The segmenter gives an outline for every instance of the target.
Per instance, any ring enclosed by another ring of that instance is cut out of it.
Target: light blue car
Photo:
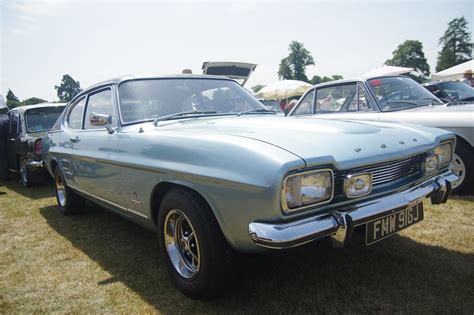
[[[423,219],[423,199],[430,196],[433,204],[446,203],[456,176],[449,169],[455,146],[455,137],[452,133],[435,128],[379,122],[353,122],[282,117],[269,110],[233,80],[224,77],[184,75],[160,77],[123,77],[100,83],[83,91],[72,100],[44,141],[43,152],[45,164],[54,179],[59,210],[66,215],[83,211],[85,198],[91,200],[145,227],[157,232],[163,260],[175,285],[184,293],[193,297],[207,297],[219,294],[232,273],[234,252],[250,253],[293,247],[324,237],[331,237],[336,247],[348,244],[353,233],[360,230],[365,234],[367,245],[373,244]]]

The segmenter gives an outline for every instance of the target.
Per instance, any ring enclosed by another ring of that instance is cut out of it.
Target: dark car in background
[[[44,174],[47,174],[43,168],[42,155],[42,138],[53,126],[65,108],[66,103],[44,103],[35,105],[22,106],[14,108],[9,111],[9,125],[7,142],[8,164],[10,171],[15,172],[20,172],[20,180],[23,185],[28,187],[42,179]]]
[[[458,81],[444,81],[440,82],[430,82],[422,85],[440,99],[446,102],[461,101],[471,102],[474,101],[474,89],[468,85],[462,82]]]

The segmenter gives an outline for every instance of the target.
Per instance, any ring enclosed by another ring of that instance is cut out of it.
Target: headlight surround
[[[424,166],[424,170],[425,174],[432,174],[438,170],[439,165],[438,156],[435,154],[433,154],[425,159]]]
[[[372,187],[372,173],[361,173],[359,174],[350,174],[345,178],[344,183],[344,192],[348,198],[354,198],[364,196],[370,194]]]
[[[324,169],[320,170],[310,171],[307,172],[290,175],[286,177],[283,184],[282,197],[282,208],[285,213],[289,213],[319,204],[327,203],[331,201],[333,197],[334,178],[332,169]]]
[[[438,157],[439,165],[439,167],[442,167],[452,162],[453,156],[453,143],[451,142],[446,142],[441,144],[435,148],[435,153]]]

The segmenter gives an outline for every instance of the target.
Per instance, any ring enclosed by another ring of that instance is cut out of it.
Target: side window
[[[84,109],[86,100],[86,98],[84,97],[73,105],[72,104],[72,108],[69,112],[67,119],[67,123],[69,127],[69,128],[76,129],[82,129],[82,125]]]
[[[306,95],[300,103],[292,115],[303,115],[312,114],[313,112],[314,100],[315,90],[313,89],[312,91],[307,94]]]
[[[86,109],[85,122],[85,129],[100,129],[105,127],[99,126],[92,126],[90,123],[90,116],[93,114],[107,114],[112,116],[112,126],[116,126],[116,118],[113,103],[111,90],[107,89],[90,95],[89,96]]]
[[[347,84],[345,85],[341,85],[324,87],[317,90],[316,99],[316,112],[334,112],[344,110],[342,105],[350,111],[353,104],[356,93],[356,84]]]
[[[10,124],[9,133],[12,134],[17,134],[18,132],[19,118],[18,113],[12,113],[10,119]]]
[[[369,111],[373,111],[374,110],[370,103],[369,103],[366,92],[365,91],[359,84],[358,87],[358,111],[363,112]]]

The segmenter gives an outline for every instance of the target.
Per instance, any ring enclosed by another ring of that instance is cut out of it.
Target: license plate
[[[366,245],[370,245],[388,237],[401,230],[423,220],[423,203],[418,203],[418,204],[400,211],[383,216],[366,223]]]

